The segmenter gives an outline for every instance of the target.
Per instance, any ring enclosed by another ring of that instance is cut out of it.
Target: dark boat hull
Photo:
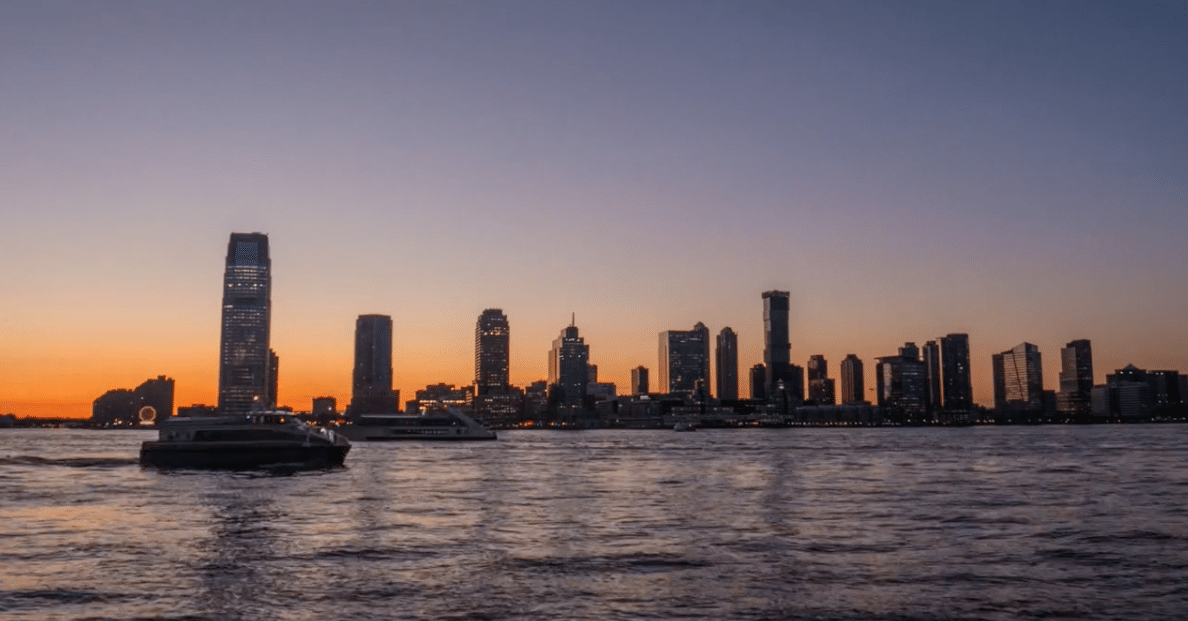
[[[303,468],[320,468],[342,466],[350,447],[341,445],[321,445],[305,446],[293,443],[191,442],[143,442],[140,454],[140,465],[163,468],[226,469],[240,470],[282,465]]]

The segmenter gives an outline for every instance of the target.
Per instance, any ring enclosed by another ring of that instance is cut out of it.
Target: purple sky
[[[317,393],[349,398],[351,332],[358,313],[390,313],[395,321],[396,384],[407,394],[433,380],[465,384],[473,378],[473,322],[485,307],[502,307],[512,324],[513,381],[544,378],[548,346],[574,311],[603,377],[626,387],[630,367],[656,367],[656,333],[704,324],[739,331],[742,368],[761,360],[761,291],[791,290],[794,362],[820,352],[835,366],[848,352],[872,359],[950,332],[970,333],[977,400],[990,402],[990,355],[1026,340],[1041,346],[1047,387],[1056,388],[1060,346],[1075,338],[1092,339],[1098,378],[1123,364],[1188,370],[1188,121],[1188,6],[1182,3],[548,2],[0,2],[0,410],[27,414],[39,402],[86,415],[94,396],[163,373],[178,379],[178,403],[215,400],[222,253],[230,232],[269,232],[274,262],[274,347],[282,357],[281,401],[302,409]]]

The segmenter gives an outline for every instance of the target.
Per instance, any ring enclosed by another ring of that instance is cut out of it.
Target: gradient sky
[[[1040,345],[1047,388],[1057,388],[1060,346],[1076,338],[1092,339],[1097,381],[1124,364],[1188,371],[1188,3],[1179,2],[545,2],[0,2],[0,413],[88,416],[93,398],[163,373],[177,379],[176,405],[216,402],[221,279],[230,232],[268,232],[273,258],[273,347],[281,358],[280,402],[302,410],[323,393],[349,401],[354,320],[361,313],[387,313],[394,319],[394,376],[405,398],[428,382],[471,383],[475,319],[484,308],[501,307],[510,316],[513,383],[544,379],[551,341],[575,315],[603,379],[627,388],[631,367],[657,368],[657,333],[703,322],[715,333],[727,324],[739,332],[741,373],[762,359],[762,291],[792,291],[792,360],[825,354],[832,376],[847,352],[865,359],[869,384],[876,357],[952,332],[970,333],[976,400],[992,403],[990,355],[1026,341]]]

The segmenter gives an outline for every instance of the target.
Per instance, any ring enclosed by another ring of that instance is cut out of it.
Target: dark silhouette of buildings
[[[1174,370],[1149,371],[1129,365],[1106,376],[1106,384],[1094,387],[1091,392],[1092,413],[1094,417],[1104,417],[1110,420],[1132,421],[1148,419],[1156,415],[1174,415],[1182,418],[1185,414],[1184,408],[1188,403],[1188,378]]]
[[[271,388],[270,369],[270,265],[268,236],[260,233],[233,233],[230,237],[226,259],[223,292],[219,380],[219,410],[226,413],[237,413],[265,407],[268,403]]]
[[[550,399],[560,405],[579,405],[584,403],[589,378],[588,359],[590,350],[579,335],[578,328],[571,323],[554,341],[549,358],[549,381]]]
[[[677,331],[673,330],[661,332],[659,336],[659,388],[666,393],[691,395],[701,386],[708,387],[709,379],[709,332],[707,327],[700,322],[690,331]]]
[[[718,334],[716,340],[716,389],[718,400],[735,400],[739,399],[738,390],[738,365],[737,334],[729,327],[725,327]]]
[[[649,393],[649,373],[647,367],[639,366],[631,370],[631,391],[632,395],[643,395]]]
[[[800,396],[803,400],[803,373],[799,379],[795,378],[790,360],[790,345],[789,324],[790,292],[773,290],[762,293],[764,305],[764,363],[766,375],[764,395],[774,395],[776,383],[782,381],[790,391],[794,391],[794,386],[800,385]]]
[[[269,362],[268,389],[267,396],[265,400],[265,408],[271,410],[277,408],[278,404],[279,368],[279,358],[275,352],[269,349]]]
[[[348,409],[351,415],[397,413],[400,409],[399,393],[392,390],[392,321],[389,316],[376,314],[358,315],[355,332],[354,367],[352,377],[352,398]]]
[[[761,364],[756,364],[750,370],[750,399],[756,401],[767,401],[768,395],[766,388],[767,374],[765,365]]]
[[[970,366],[969,335],[962,333],[955,333],[939,338],[940,368],[940,407],[947,411],[967,411],[973,408],[972,380]]]
[[[928,387],[927,366],[921,358],[919,350],[914,343],[908,342],[899,351],[899,355],[877,358],[876,373],[877,404],[894,421],[906,423],[923,422],[928,411]]]
[[[835,381],[828,377],[827,361],[823,355],[812,355],[809,360],[807,367],[808,377],[809,399],[817,405],[836,405]]]
[[[1094,382],[1091,344],[1089,340],[1080,339],[1069,342],[1061,351],[1061,370],[1059,376],[1059,392],[1057,396],[1057,409],[1061,414],[1083,422],[1092,412],[1091,398]]]
[[[1037,347],[1029,343],[1022,343],[1010,350],[994,355],[993,360],[995,392],[995,407],[999,412],[1014,414],[1040,415],[1045,411],[1044,403],[1041,355]]]
[[[137,426],[143,423],[155,422],[173,416],[174,380],[165,376],[159,376],[143,383],[133,390],[123,389],[112,390],[97,398],[93,403],[91,423],[100,426]]]
[[[476,324],[475,343],[475,382],[477,395],[484,395],[506,391],[509,387],[510,329],[508,320],[501,309],[485,309],[479,317]]]
[[[851,405],[868,403],[865,397],[864,374],[864,364],[855,354],[848,354],[840,365],[841,383],[842,389],[841,400],[842,404]]]
[[[927,407],[929,412],[933,413],[942,409],[941,390],[941,380],[940,347],[937,341],[927,341],[922,349],[923,360],[926,369],[928,389],[928,400]]]

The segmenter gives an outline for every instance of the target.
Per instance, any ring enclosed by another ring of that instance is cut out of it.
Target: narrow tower
[[[233,233],[230,237],[226,258],[223,290],[220,353],[218,409],[224,413],[240,413],[267,406],[271,390],[270,371],[270,289],[271,285],[268,235],[259,233]]]

